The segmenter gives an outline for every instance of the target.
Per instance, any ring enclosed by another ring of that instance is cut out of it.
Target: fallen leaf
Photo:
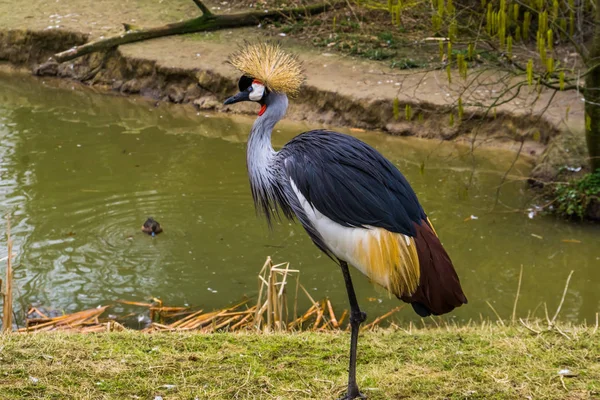
[[[572,239],[562,239],[564,240],[560,240],[564,243],[581,243],[581,241],[580,240]]]

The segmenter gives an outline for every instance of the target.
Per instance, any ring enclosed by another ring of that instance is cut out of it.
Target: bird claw
[[[367,399],[367,396],[361,393],[362,392],[357,392],[357,393],[353,395],[347,394],[343,397],[337,400],[346,400],[363,399]]]

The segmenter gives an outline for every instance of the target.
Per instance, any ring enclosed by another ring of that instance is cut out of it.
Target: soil
[[[488,145],[519,149],[524,140],[523,155],[538,156],[565,131],[571,132],[577,147],[583,140],[583,104],[576,92],[559,92],[550,103],[552,92],[527,89],[510,102],[489,110],[477,106],[505,88],[509,82],[498,82],[498,71],[477,71],[479,86],[465,92],[466,82],[456,74],[449,85],[446,71],[433,63],[428,70],[399,70],[390,68],[389,62],[373,61],[305,44],[304,36],[287,35],[275,26],[257,27],[168,37],[122,46],[118,50],[83,57],[63,64],[45,63],[52,54],[90,40],[122,33],[124,23],[145,27],[161,25],[197,16],[201,13],[191,0],[152,1],[114,0],[91,2],[84,0],[28,1],[6,0],[0,3],[0,59],[29,68],[40,75],[57,75],[124,93],[133,93],[178,103],[192,103],[198,108],[232,112],[255,113],[253,105],[231,108],[222,105],[222,100],[235,92],[239,73],[226,63],[227,56],[244,40],[268,38],[299,54],[307,76],[306,84],[298,98],[292,100],[288,118],[324,125],[384,130],[392,134],[441,139],[470,140],[475,146]],[[241,3],[205,1],[215,13],[241,12],[269,6],[266,1]],[[537,178],[551,179],[556,169],[567,160],[553,158],[556,152],[541,158],[545,164]],[[459,121],[453,106],[460,94],[466,107],[464,117]],[[399,113],[394,114],[394,101],[397,97]],[[352,9],[341,11],[351,17]],[[574,160],[581,164],[586,160]]]

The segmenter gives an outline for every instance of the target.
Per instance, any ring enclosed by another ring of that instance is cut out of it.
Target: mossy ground
[[[345,390],[349,333],[249,334],[215,334],[181,333],[147,334],[136,332],[89,334],[37,334],[0,336],[0,399],[153,399],[160,395],[164,399],[298,399],[302,398],[325,399],[338,398]],[[585,399],[600,398],[600,335],[593,328],[561,327],[569,339],[555,331],[537,335],[521,327],[499,327],[492,323],[477,327],[413,329],[410,333],[402,330],[384,330],[361,334],[359,341],[358,379],[360,387],[372,399],[513,399],[522,398],[545,399]],[[573,377],[560,377],[559,370],[568,369]]]

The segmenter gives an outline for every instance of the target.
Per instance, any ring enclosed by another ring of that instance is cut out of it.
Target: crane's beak
[[[250,96],[250,92],[247,91],[243,91],[225,100],[224,105],[234,104],[235,103],[243,101],[250,101],[249,94]]]

